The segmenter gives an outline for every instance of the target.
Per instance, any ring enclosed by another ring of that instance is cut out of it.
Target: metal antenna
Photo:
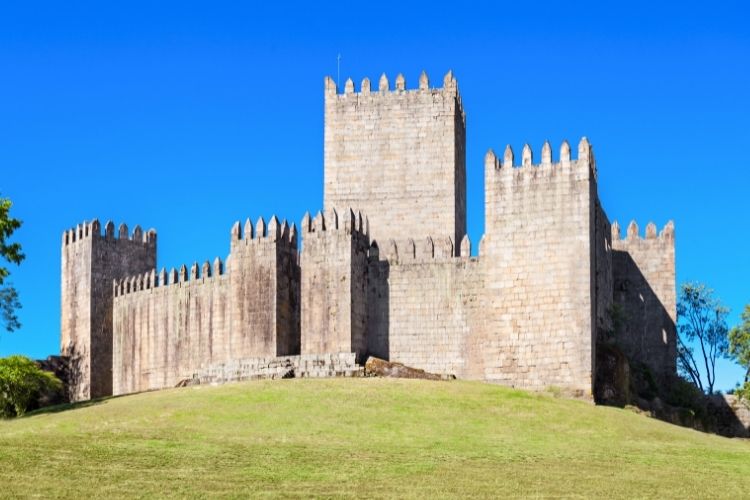
[[[337,88],[340,88],[340,66],[341,56],[340,52],[337,56]]]

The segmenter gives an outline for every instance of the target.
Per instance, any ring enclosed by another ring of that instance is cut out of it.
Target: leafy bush
[[[740,398],[746,405],[750,406],[750,381],[743,383],[743,385],[738,387],[734,390],[734,394]]]
[[[26,357],[18,355],[0,359],[0,416],[7,418],[23,415],[43,394],[52,391],[58,392],[62,390],[62,382],[51,373],[41,370],[33,361]]]
[[[691,382],[679,376],[675,376],[670,378],[665,385],[665,392],[664,396],[665,402],[671,406],[689,410],[694,416],[695,421],[701,423],[704,430],[713,429],[716,423],[708,408],[708,400],[702,391]]]

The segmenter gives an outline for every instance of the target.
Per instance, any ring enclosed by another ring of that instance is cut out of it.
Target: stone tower
[[[371,89],[369,79],[364,79],[359,93],[355,93],[352,81],[347,80],[343,94],[339,94],[331,77],[325,79],[324,190],[324,205],[326,213],[336,207],[348,207],[369,215],[370,237],[379,242],[449,236],[457,247],[466,231],[465,117],[455,77],[450,72],[444,76],[443,88],[430,88],[426,73],[422,73],[417,90],[406,90],[404,76],[398,75],[393,91],[385,75],[381,76],[377,89]]]
[[[118,238],[112,221],[107,223],[104,236],[100,231],[100,223],[96,220],[90,223],[79,224],[76,228],[62,234],[61,316],[61,354],[70,358],[69,398],[73,401],[85,400],[112,394],[113,280],[154,269],[156,262],[156,233],[153,229],[145,233],[138,225],[130,236],[126,224],[120,224]]]
[[[347,208],[340,216],[335,210],[324,214],[320,213],[312,220],[308,213],[302,221],[303,249],[300,261],[302,270],[301,291],[301,331],[305,332],[302,342],[302,354],[317,354],[323,352],[354,352],[359,362],[364,363],[367,350],[367,298],[366,294],[369,242],[366,232],[366,219]]]

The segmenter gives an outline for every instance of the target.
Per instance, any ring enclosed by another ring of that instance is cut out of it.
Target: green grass
[[[723,438],[675,426],[623,410],[528,393],[476,382],[437,382],[383,379],[292,380],[177,389],[103,400],[64,411],[40,413],[12,421],[0,421],[0,496],[76,497],[295,496],[440,497],[444,496],[505,497],[710,497],[743,498],[750,493],[750,441]]]

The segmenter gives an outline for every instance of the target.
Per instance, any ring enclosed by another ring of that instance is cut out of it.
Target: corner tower
[[[420,75],[418,90],[407,90],[403,75],[396,77],[395,88],[391,90],[387,76],[381,75],[377,89],[372,89],[368,78],[362,81],[360,92],[356,94],[352,80],[347,80],[343,94],[339,94],[335,82],[329,77],[325,78],[324,191],[324,206],[327,213],[335,207],[349,207],[368,214],[371,238],[378,241],[433,238],[447,236],[458,246],[466,231],[465,116],[455,78],[451,71],[445,75],[442,88],[430,88],[427,74]]]
[[[156,267],[156,233],[153,229],[145,233],[137,225],[130,236],[126,224],[120,224],[117,238],[113,222],[108,222],[102,236],[99,222],[95,220],[90,223],[79,224],[76,228],[62,233],[61,311],[61,355],[69,357],[70,369],[68,392],[71,401],[80,401],[112,394],[113,303],[113,280],[148,271]]]

